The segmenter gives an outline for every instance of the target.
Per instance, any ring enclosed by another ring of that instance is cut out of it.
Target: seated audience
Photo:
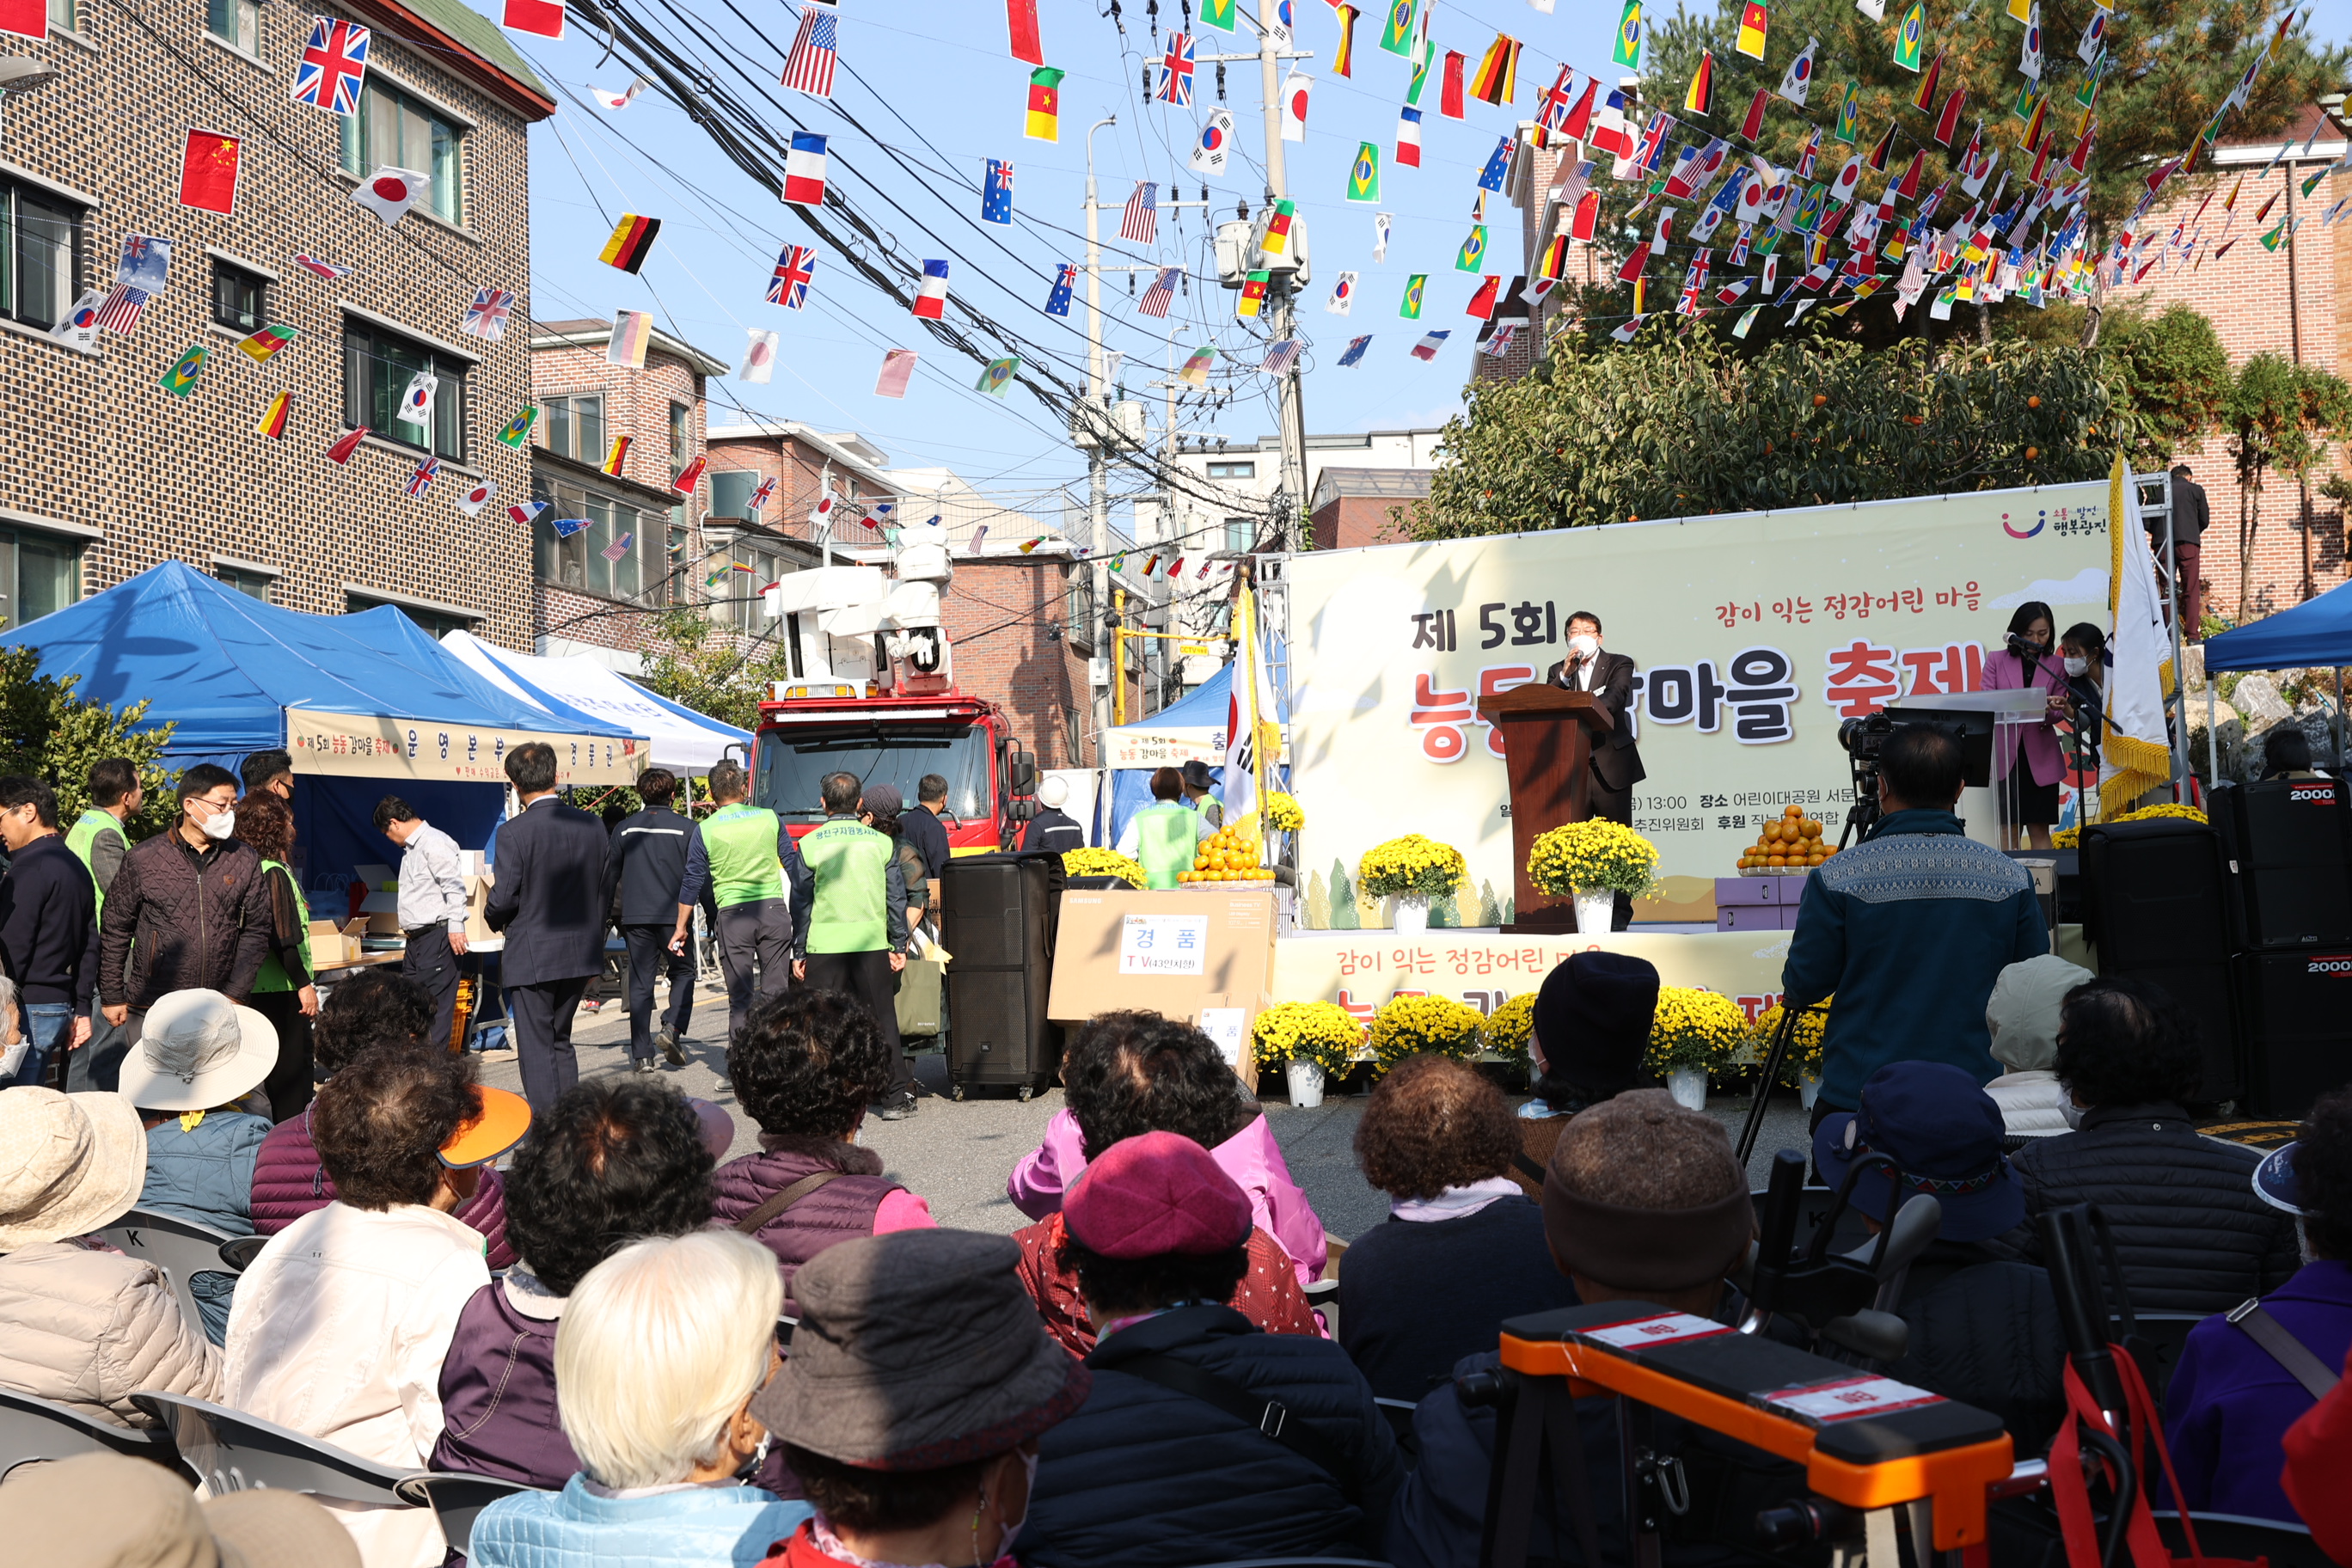
[[[274,1236],[240,1279],[229,1321],[224,1404],[391,1467],[423,1469],[443,1427],[438,1375],[461,1311],[488,1280],[480,1236],[453,1217],[488,1163],[520,1142],[530,1112],[520,1096],[474,1084],[469,1058],[421,1049],[376,1048],[339,1068],[304,1113],[338,1196]],[[429,1510],[337,1507],[370,1568],[428,1568],[441,1561],[446,1544]]]
[[[2091,972],[2053,954],[2043,954],[2007,966],[1997,980],[1985,1009],[1991,1055],[2007,1070],[1983,1086],[2002,1113],[2005,1133],[2011,1139],[2047,1137],[2070,1131],[2066,1092],[2053,1069],[2062,1000],[2068,992],[2095,978]]]
[[[268,1117],[236,1106],[265,1081],[275,1068],[279,1037],[266,1016],[210,990],[189,990],[166,994],[149,1011],[141,1037],[120,1067],[121,1093],[136,1106],[147,1130],[148,1170],[138,1206],[240,1237],[255,1234],[250,1207],[256,1158],[272,1126]],[[223,1270],[196,1273],[190,1282],[210,1342],[223,1345],[236,1276]]]
[[[2263,737],[2263,779],[2312,779],[2322,776],[2315,769],[2315,761],[2308,737],[2299,727],[2290,722],[2274,727]]]
[[[1540,1206],[1549,1254],[1583,1302],[1640,1301],[1732,1324],[1743,1305],[1723,1278],[1744,1260],[1754,1236],[1755,1218],[1748,1184],[1723,1125],[1706,1114],[1680,1108],[1663,1089],[1636,1089],[1592,1106],[1570,1119],[1552,1152]],[[1387,1542],[1388,1561],[1402,1568],[1476,1568],[1496,1440],[1496,1407],[1462,1397],[1462,1378],[1496,1371],[1500,1356],[1489,1349],[1457,1363],[1456,1377],[1420,1401],[1413,1422],[1420,1462],[1401,1490]],[[1682,1455],[1696,1489],[1691,1514],[1668,1522],[1671,1529],[1715,1516],[1742,1517],[1715,1477],[1743,1473],[1766,1482],[1761,1502],[1802,1489],[1801,1472],[1660,1413],[1652,1437],[1660,1452]],[[1625,1526],[1617,1400],[1592,1396],[1576,1405],[1601,1563],[1631,1563]],[[1559,1518],[1552,1488],[1539,1488],[1529,1538],[1530,1562],[1585,1563],[1573,1527]],[[1664,1560],[1673,1568],[1727,1560],[1718,1547],[1669,1539]]]
[[[2209,1318],[2191,1331],[2166,1394],[2167,1430],[2184,1504],[2193,1510],[2294,1521],[2299,1518],[2288,1492],[2313,1501],[2299,1476],[2291,1489],[2282,1487],[2282,1443],[2294,1459],[2288,1429],[2315,1410],[2315,1398],[2306,1382],[2339,1373],[2352,1347],[2352,1090],[2338,1090],[2317,1100],[2294,1142],[2270,1153],[2251,1179],[2252,1189],[2296,1226],[2307,1261],[2289,1280],[2260,1298],[2260,1311],[2304,1352],[2300,1367],[2286,1364],[2238,1313]],[[2351,1470],[2339,1451],[2329,1490],[2338,1497]]]
[[[1055,1212],[1087,1163],[1120,1140],[1155,1130],[1177,1132],[1202,1145],[1250,1197],[1255,1223],[1279,1243],[1292,1261],[1302,1287],[1321,1278],[1328,1258],[1324,1226],[1293,1180],[1265,1116],[1246,1098],[1215,1043],[1190,1026],[1147,1012],[1112,1012],[1091,1018],[1066,1054],[1062,1067],[1066,1105],[1049,1122],[1043,1144],[1018,1163],[1006,1185],[1014,1205],[1034,1221]]]
[[[888,1099],[894,1057],[869,1013],[856,999],[835,992],[795,987],[757,1008],[728,1048],[728,1072],[739,1103],[760,1127],[761,1150],[720,1165],[713,1180],[713,1220],[753,1236],[777,1256],[790,1315],[793,1272],[824,1248],[856,1237],[936,1226],[925,1200],[883,1174],[881,1157],[855,1142],[869,1106]]]
[[[197,1322],[185,1321],[166,1277],[154,1266],[109,1247],[89,1234],[116,1221],[137,1204],[145,1177],[148,1146],[131,1101],[108,1091],[66,1095],[39,1086],[0,1088],[0,1386],[70,1407],[82,1415],[117,1426],[149,1426],[154,1423],[129,1402],[132,1391],[163,1391],[211,1401],[221,1398],[222,1359]]]
[[[483,1474],[552,1491],[581,1468],[557,1415],[555,1344],[568,1300],[589,1270],[631,1239],[687,1234],[709,1224],[713,1160],[695,1103],[657,1080],[633,1076],[588,1079],[566,1092],[517,1152],[508,1183],[508,1233],[520,1257],[505,1277],[480,1289],[465,1306],[439,1372],[438,1391],[444,1426],[429,1458],[431,1469]]]
[[[1520,1154],[1512,1163],[1512,1175],[1529,1196],[1539,1197],[1551,1150],[1572,1115],[1643,1083],[1642,1061],[1647,1047],[1660,983],[1656,968],[1645,959],[1601,951],[1575,952],[1546,974],[1532,1011],[1529,1058],[1536,1073],[1532,1099],[1518,1108]]]
[[[377,968],[335,985],[312,1031],[316,1071],[329,1076],[366,1050],[381,1045],[420,1049],[434,1023],[433,998],[421,985],[397,973]],[[255,1233],[272,1237],[296,1219],[335,1200],[335,1187],[314,1148],[308,1110],[278,1125],[264,1142],[256,1163],[251,1211]],[[500,1172],[487,1165],[455,1216],[486,1238],[488,1266],[494,1270],[510,1268],[515,1258],[505,1236],[504,1183]]]
[[[1065,1253],[1100,1340],[1085,1362],[1095,1378],[1081,1407],[1041,1439],[1036,1485],[1018,1556],[1026,1568],[1070,1568],[1106,1563],[1141,1568],[1318,1554],[1378,1558],[1402,1466],[1393,1436],[1368,1385],[1339,1347],[1318,1337],[1265,1334],[1223,1302],[1249,1266],[1250,1200],[1199,1142],[1172,1132],[1150,1131],[1118,1142],[1095,1158],[1064,1200]],[[1310,1442],[1296,1446],[1261,1430],[1256,1412],[1277,1400]]]
[[[1907,1269],[1895,1310],[1910,1328],[1907,1352],[1888,1375],[1999,1415],[2024,1455],[2042,1452],[2063,1413],[2064,1342],[2048,1277],[2000,1239],[2024,1218],[2024,1199],[2003,1150],[2001,1112],[1969,1070],[1945,1063],[1912,1061],[1883,1066],[1863,1085],[1860,1110],[1830,1113],[1814,1131],[1813,1160],[1823,1182],[1838,1188],[1859,1155],[1874,1152],[1888,1156],[1899,1172],[1892,1199],[1895,1212],[1917,1192],[1937,1197],[1942,1212],[1938,1235]],[[1890,1183],[1884,1166],[1865,1166],[1851,1192],[1874,1235],[1890,1205]]]
[[[750,1407],[782,1363],[774,1337],[782,1290],[772,1256],[740,1234],[708,1229],[630,1243],[589,1270],[572,1293],[556,1334],[554,1369],[562,1429],[581,1465],[559,1492],[524,1491],[498,1500],[477,1516],[467,1552],[474,1568],[541,1568],[550,1563],[660,1563],[665,1568],[744,1568],[800,1525],[810,1510],[743,1481],[771,1443],[771,1428]]]
[[[1367,1181],[1391,1197],[1391,1222],[1372,1228],[1349,1246],[1339,1278],[1339,1339],[1378,1396],[1414,1402],[1447,1378],[1462,1357],[1493,1347],[1504,1319],[1576,1304],[1576,1296],[1546,1254],[1541,1211],[1507,1172],[1520,1149],[1519,1128],[1500,1091],[1472,1068],[1450,1058],[1423,1055],[1402,1062],[1381,1081],[1358,1124],[1353,1145]]]
[[[199,1503],[185,1479],[164,1466],[130,1456],[89,1453],[57,1461],[20,1465],[0,1482],[0,1520],[6,1523],[12,1559],[25,1563],[70,1564],[77,1568],[352,1568],[362,1566],[349,1535],[321,1504],[296,1491],[259,1488],[227,1492]]]
[[[2109,976],[2070,991],[2063,1005],[2054,1069],[2067,1089],[2079,1130],[2031,1143],[2014,1157],[2029,1215],[2088,1201],[2100,1205],[2113,1229],[2131,1302],[2140,1311],[2207,1313],[2225,1310],[2286,1282],[2299,1264],[2293,1216],[2263,1203],[2251,1186],[2258,1152],[2199,1134],[2184,1103],[2197,1097],[2203,1064],[2191,1021],[2175,999],[2142,979]],[[2038,1258],[2038,1240],[2029,1228],[2016,1243],[2029,1258]]]
[[[753,1401],[753,1415],[785,1438],[785,1451],[816,1512],[772,1551],[762,1568],[877,1568],[881,1564],[1009,1563],[1013,1539],[1033,1516],[1040,1437],[1087,1397],[1091,1374],[1040,1331],[1012,1275],[1014,1252],[1001,1237],[934,1229],[855,1240],[824,1252],[797,1277],[803,1318],[783,1372]]]

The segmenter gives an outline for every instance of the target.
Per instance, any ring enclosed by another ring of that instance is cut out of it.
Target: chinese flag
[[[47,0],[0,0],[0,31],[38,40],[47,37],[48,7]]]
[[[563,37],[565,26],[565,7],[562,0],[504,0],[502,24],[507,28],[530,34],[560,39]]]
[[[1036,0],[1007,0],[1010,52],[1014,58],[1036,66],[1045,65],[1038,20]]]
[[[230,216],[235,211],[241,153],[240,139],[208,131],[192,130],[186,133],[178,199],[181,205]]]
[[[1459,52],[1447,50],[1444,57],[1442,83],[1441,113],[1444,117],[1459,120],[1465,118],[1464,73],[1467,57]]]

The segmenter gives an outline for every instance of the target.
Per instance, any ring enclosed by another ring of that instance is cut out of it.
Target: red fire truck
[[[863,685],[847,681],[814,680],[780,685],[776,700],[762,703],[751,763],[753,804],[774,810],[800,836],[824,822],[820,780],[835,771],[853,773],[868,784],[896,784],[910,810],[917,805],[919,780],[936,773],[948,782],[945,824],[952,851],[986,854],[1012,845],[1027,813],[1036,777],[1034,755],[1010,736],[1008,717],[996,704],[955,691],[866,696]]]

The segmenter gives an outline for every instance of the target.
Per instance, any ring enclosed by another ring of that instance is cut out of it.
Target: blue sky
[[[948,465],[984,487],[1038,490],[1080,478],[1084,466],[1053,412],[1017,386],[1001,399],[971,390],[980,369],[822,250],[809,310],[792,313],[763,300],[780,246],[812,238],[794,211],[730,163],[683,112],[652,89],[618,114],[596,108],[588,89],[625,89],[634,72],[576,18],[562,42],[509,34],[559,97],[558,117],[530,132],[535,312],[544,320],[650,308],[660,323],[722,360],[739,363],[751,326],[782,332],[781,363],[771,385],[711,384],[714,423],[749,413],[865,433],[901,465]],[[725,0],[631,0],[634,13],[704,61],[782,134],[789,113],[830,139],[833,182],[912,258],[954,251],[950,288],[1049,350],[1083,361],[1083,303],[1066,324],[1041,312],[1056,262],[1081,260],[1087,126],[1116,114],[1094,142],[1102,197],[1123,202],[1138,179],[1180,183],[1186,200],[1201,193],[1184,161],[1214,93],[1214,68],[1200,66],[1193,109],[1143,101],[1139,67],[1153,48],[1143,0],[1119,0],[1126,35],[1089,0],[1037,0],[1045,61],[1065,70],[1057,145],[1023,136],[1029,66],[1011,58],[999,0],[910,5],[843,0],[835,104],[782,89],[775,80],[796,25],[786,6]],[[1468,229],[1479,167],[1565,63],[1609,76],[1616,0],[1563,0],[1550,16],[1524,0],[1436,0],[1434,41],[1476,61],[1499,29],[1524,40],[1517,103],[1503,109],[1471,100],[1462,121],[1440,117],[1434,79],[1426,93],[1422,168],[1397,168],[1391,156],[1409,67],[1377,47],[1385,6],[1364,0],[1351,80],[1330,74],[1338,23],[1327,0],[1293,0],[1305,73],[1316,79],[1305,143],[1286,143],[1289,187],[1310,230],[1315,280],[1302,300],[1307,427],[1318,433],[1435,424],[1458,406],[1475,322],[1462,310],[1475,282],[1452,266]],[[1261,345],[1213,279],[1202,214],[1189,209],[1148,248],[1118,241],[1118,213],[1101,215],[1107,261],[1188,266],[1192,290],[1173,313],[1176,355],[1210,342],[1254,364]],[[1225,105],[1236,118],[1238,155],[1211,192],[1213,219],[1264,196],[1255,60],[1228,66]],[[1130,355],[1126,387],[1159,414],[1166,328],[1135,317],[1125,275],[1104,278],[1108,345]],[[1223,411],[1188,410],[1182,428],[1244,440],[1273,431],[1269,377],[1240,373]],[[596,261],[613,220],[625,210],[663,219],[660,244],[637,279]],[[1014,162],[1016,224],[979,223],[982,169],[989,157]],[[1349,167],[1361,141],[1381,146],[1385,187],[1377,208],[1344,201]],[[874,396],[874,378],[888,346],[917,349],[922,359],[905,400]],[[1489,268],[1517,272],[1517,213],[1489,198]],[[2352,0],[2317,0],[2312,31],[2322,39],[2345,37]],[[1423,321],[1401,321],[1396,306],[1409,273],[1431,274]],[[1324,312],[1332,279],[1342,268],[1360,273],[1352,317]],[[1233,37],[1195,29],[1202,53],[1255,50],[1247,22]],[[1430,327],[1454,330],[1435,363],[1414,362],[1406,351]],[[1386,263],[1371,261],[1373,210],[1396,216]],[[1350,336],[1375,334],[1360,365],[1335,366]],[[1159,0],[1163,37],[1179,0]]]

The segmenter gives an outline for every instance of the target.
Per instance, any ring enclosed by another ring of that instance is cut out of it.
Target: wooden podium
[[[1549,828],[1588,818],[1592,746],[1613,731],[1614,719],[1590,693],[1543,684],[1528,684],[1479,700],[1479,716],[1498,727],[1504,740],[1513,828],[1516,921],[1502,929],[1511,932],[1559,933],[1577,931],[1571,900],[1544,892],[1531,884],[1527,868],[1534,840]]]

